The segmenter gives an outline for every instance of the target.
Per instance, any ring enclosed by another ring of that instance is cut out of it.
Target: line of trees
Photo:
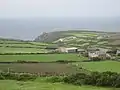
[[[47,54],[61,54],[63,53],[50,52],[25,52],[27,53],[22,52],[20,53],[0,53],[0,55],[34,55]]]
[[[41,49],[45,49],[45,47],[39,47],[27,46],[6,46],[4,47],[15,48],[34,48]]]

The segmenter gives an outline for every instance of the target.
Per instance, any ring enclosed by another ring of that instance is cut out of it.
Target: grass
[[[34,45],[30,44],[17,44],[11,43],[13,44],[0,44],[0,46],[4,46],[3,47],[7,46],[11,47],[10,46],[23,47],[42,47],[44,46],[33,44]]]
[[[65,84],[59,83],[53,83],[43,82],[39,81],[41,82],[36,81],[30,82],[31,81],[23,82],[18,81],[6,80],[2,81],[1,79],[0,84],[0,90],[111,90],[113,89],[105,88],[98,87],[86,86],[77,86]]]
[[[106,71],[119,72],[120,74],[120,68],[119,70],[120,66],[120,62],[114,61],[103,61],[99,62],[83,62],[78,64],[88,70],[95,71],[103,72]]]
[[[44,49],[34,48],[8,48],[0,47],[0,53],[32,53],[30,52],[34,53],[38,53],[36,52],[43,53],[48,51]]]
[[[29,42],[17,41],[5,40],[7,39],[3,40],[0,40],[0,53],[32,53],[30,52],[35,53],[43,53],[48,51],[46,50],[45,49],[45,48],[48,44],[36,42]]]
[[[87,58],[80,56],[82,57],[78,57],[77,54],[41,54],[37,55],[0,55],[0,61],[10,61],[23,60],[31,60],[44,61],[44,62],[49,61],[63,60],[75,60],[76,61],[87,60]]]

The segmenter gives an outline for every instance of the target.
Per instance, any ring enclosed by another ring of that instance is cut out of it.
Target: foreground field
[[[83,57],[78,57],[77,54],[41,54],[37,55],[0,55],[0,61],[10,61],[23,60],[28,60],[41,61],[46,62],[60,60],[72,60],[76,61],[87,60],[87,58]]]
[[[0,90],[118,90],[116,89],[102,88],[98,87],[86,86],[78,86],[70,85],[59,83],[54,83],[40,82],[36,81],[32,82],[28,81],[29,82],[23,82],[8,80],[3,80],[5,81],[0,81]]]
[[[79,63],[79,66],[81,66],[88,70],[95,71],[103,72],[106,71],[119,72],[120,74],[120,68],[119,70],[120,64],[120,62],[114,61],[103,61],[99,62],[85,62]]]

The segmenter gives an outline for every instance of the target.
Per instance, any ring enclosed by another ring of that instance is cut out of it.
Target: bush
[[[25,73],[23,73],[19,74],[21,73],[17,73],[5,72],[1,72],[0,75],[0,80],[12,80],[25,81],[30,80],[34,80],[38,77],[36,75]]]
[[[22,60],[18,60],[15,62],[20,63],[26,63],[28,61]]]
[[[62,63],[68,63],[72,61],[64,60],[58,60],[55,62]]]
[[[86,83],[85,78],[86,78],[90,77],[89,76],[83,73],[76,73],[78,74],[71,75],[64,78],[63,81],[66,83],[71,83],[76,85],[80,85]],[[87,80],[88,79],[86,79],[86,80]]]
[[[112,87],[120,87],[120,74],[113,72],[107,72],[109,71],[101,73],[99,72],[92,72],[90,73],[92,74],[88,75],[84,73],[79,73],[72,75],[70,75],[64,78],[63,81],[66,83],[68,83],[76,85],[83,85],[81,84],[86,85],[90,85],[99,86],[103,86],[107,87],[105,86]]]
[[[50,82],[54,83],[57,82],[63,82],[63,78],[61,77],[54,76],[52,77],[47,78],[47,81]]]
[[[117,55],[120,56],[120,53]]]
[[[36,78],[37,77],[31,74],[26,74],[22,73],[24,74],[20,74],[17,76],[17,80],[20,81],[24,81],[31,80],[35,80]]]

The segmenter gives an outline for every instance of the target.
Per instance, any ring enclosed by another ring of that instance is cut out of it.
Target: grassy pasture
[[[32,53],[30,52],[35,53],[43,53],[48,51],[44,49],[46,48],[45,47],[49,44],[44,43],[34,42],[30,42],[20,41],[8,40],[4,39],[3,41],[1,38],[0,43],[0,53]]]
[[[99,87],[85,86],[77,86],[65,84],[59,83],[52,83],[37,81],[29,82],[31,81],[24,82],[18,81],[6,80],[2,81],[1,79],[0,84],[0,90],[116,90],[118,89],[103,88]]]
[[[114,61],[102,61],[100,62],[84,62],[78,63],[78,65],[83,67],[88,70],[93,71],[97,71],[101,72],[108,71],[116,72],[120,73],[120,68],[119,70],[120,64],[120,62]]]
[[[15,43],[23,44],[26,43],[26,42],[14,40],[10,40],[4,39],[5,40],[0,39],[0,43],[12,43],[10,44]]]
[[[30,52],[34,53],[38,53],[36,52],[43,53],[48,51],[44,49],[34,48],[10,48],[0,47],[0,53],[32,53]]]
[[[44,48],[46,46],[36,45],[32,44],[34,45],[31,44],[17,44],[11,43],[13,44],[0,44],[0,46],[7,47],[7,46],[11,47],[9,46],[13,47],[11,46],[22,47],[43,47]]]
[[[0,55],[0,61],[10,61],[23,60],[28,60],[41,61],[46,62],[60,60],[75,60],[76,61],[87,60],[87,58],[83,57],[78,57],[77,54],[41,54],[37,55]]]

